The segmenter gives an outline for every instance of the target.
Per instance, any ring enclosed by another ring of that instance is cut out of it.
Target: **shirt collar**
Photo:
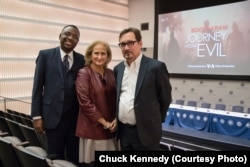
[[[138,68],[140,65],[142,57],[142,51],[138,57],[137,57],[135,61],[130,64],[133,66],[135,67],[133,68]],[[125,60],[124,62],[125,66],[128,67],[129,67],[129,66]]]
[[[72,62],[73,58],[73,51],[71,51],[71,52],[67,54],[60,48],[60,52],[62,61],[63,61],[65,55],[69,55],[69,58]]]

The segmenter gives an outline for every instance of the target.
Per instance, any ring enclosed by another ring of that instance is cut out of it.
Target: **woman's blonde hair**
[[[101,44],[102,45],[106,48],[107,56],[107,61],[104,66],[104,68],[107,68],[108,62],[109,64],[112,58],[112,54],[111,49],[108,43],[104,41],[96,40],[98,41],[95,41],[88,46],[85,53],[85,65],[90,65],[92,62],[91,58],[92,56],[93,48],[97,45]]]

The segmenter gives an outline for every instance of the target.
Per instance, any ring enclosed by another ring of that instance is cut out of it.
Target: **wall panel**
[[[117,46],[119,33],[122,29],[128,27],[128,5],[124,4],[111,3],[101,0],[17,0],[0,0],[0,58],[0,96],[21,100],[30,103],[31,99],[31,95],[35,65],[35,61],[38,54],[39,50],[59,46],[59,34],[61,31],[62,27],[68,24],[74,24],[78,26],[81,34],[79,43],[75,49],[75,50],[84,54],[87,46],[95,40],[103,40],[108,42],[111,47],[113,55],[113,59],[109,66],[111,68],[123,59],[119,47]],[[14,109],[18,109],[22,112],[29,113],[30,108],[26,105],[22,105],[18,102],[19,107],[14,105],[16,103],[12,101],[8,103]],[[0,99],[1,107],[3,101]]]

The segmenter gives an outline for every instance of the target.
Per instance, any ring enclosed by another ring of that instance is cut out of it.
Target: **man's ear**
[[[138,42],[142,48],[143,44],[142,40]]]

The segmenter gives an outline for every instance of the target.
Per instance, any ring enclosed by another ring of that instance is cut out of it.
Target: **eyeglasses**
[[[133,46],[135,42],[139,42],[137,41],[130,41],[126,42],[122,42],[118,44],[120,48],[125,48],[126,46],[126,44],[129,48]]]

